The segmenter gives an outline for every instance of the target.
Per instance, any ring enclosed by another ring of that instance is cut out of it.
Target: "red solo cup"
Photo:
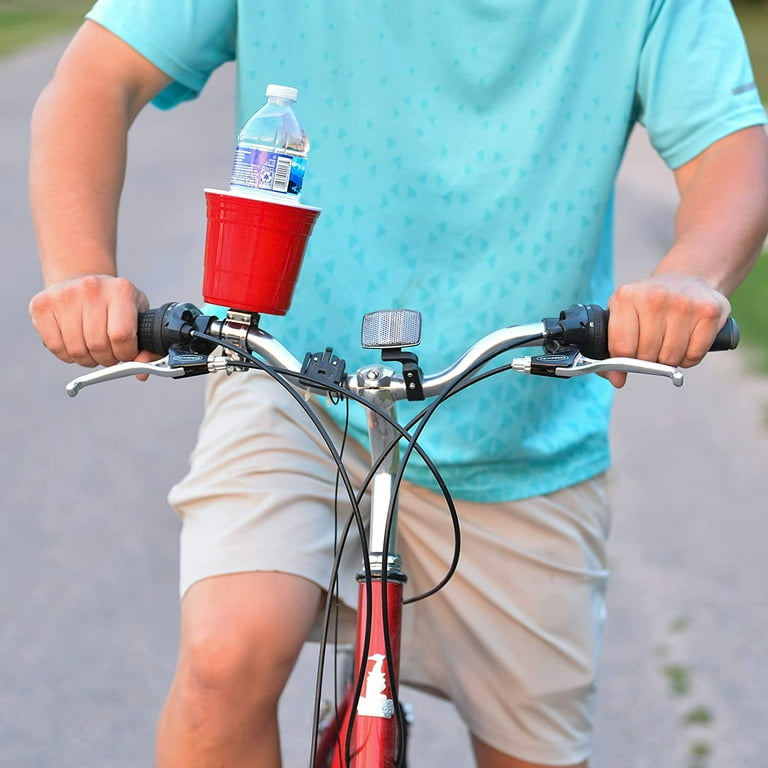
[[[307,243],[320,209],[302,205],[245,197],[229,192],[206,189],[207,215],[203,285],[203,296],[205,301],[232,309],[257,313],[284,315],[289,309]]]

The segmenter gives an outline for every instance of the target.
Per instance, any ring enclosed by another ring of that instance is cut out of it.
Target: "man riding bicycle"
[[[737,23],[727,0],[665,0],[490,3],[359,4],[337,1],[277,6],[220,0],[99,0],[66,52],[34,112],[30,191],[46,288],[31,301],[31,316],[49,350],[67,362],[91,365],[148,357],[136,348],[136,314],[149,306],[143,292],[116,270],[116,219],[130,124],[149,101],[164,109],[198,95],[211,71],[233,58],[238,64],[238,126],[260,105],[265,83],[281,82],[299,87],[302,119],[313,142],[303,199],[322,209],[290,313],[274,322],[275,334],[299,349],[356,348],[359,316],[373,308],[410,305],[423,311],[435,333],[421,345],[432,366],[450,362],[473,339],[516,316],[555,311],[575,301],[610,302],[610,353],[690,367],[700,361],[729,312],[727,296],[747,274],[765,238],[768,219],[768,157],[762,109]],[[581,766],[588,760],[606,578],[605,546],[609,525],[605,485],[610,387],[603,381],[576,381],[557,389],[545,380],[497,376],[436,420],[421,441],[449,483],[463,521],[463,554],[459,573],[444,591],[414,608],[407,620],[419,639],[403,659],[403,677],[454,700],[471,733],[478,766],[485,768],[549,765]],[[178,670],[159,724],[158,766],[279,765],[276,703],[300,648],[312,628],[329,572],[333,541],[333,471],[315,435],[269,382],[250,375],[212,380],[190,473],[170,494],[183,523],[181,559],[182,629]],[[611,242],[612,188],[630,130],[639,121],[674,174],[681,196],[673,242],[649,277],[613,290]],[[401,491],[401,551],[412,567],[413,589],[432,584],[451,554],[434,523],[443,504],[426,469],[415,463]],[[363,463],[364,449],[353,440],[344,452],[352,465]],[[341,434],[335,410],[317,407],[328,429]],[[353,416],[350,433],[359,437],[365,426]]]

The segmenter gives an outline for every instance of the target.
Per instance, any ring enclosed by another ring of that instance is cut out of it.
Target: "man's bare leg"
[[[277,718],[277,703],[315,617],[322,591],[317,585],[299,577],[282,573],[260,572],[227,575],[203,580],[192,586],[183,599],[181,611],[181,646],[176,674],[159,722],[157,752],[157,768],[253,768],[279,768],[281,763]]]

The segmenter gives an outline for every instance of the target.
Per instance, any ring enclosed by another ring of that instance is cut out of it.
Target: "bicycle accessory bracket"
[[[387,348],[382,350],[382,362],[400,362],[402,366],[403,377],[405,384],[406,397],[410,401],[420,401],[425,399],[423,388],[423,373],[418,364],[418,358],[416,354],[402,350],[398,348]]]
[[[219,338],[247,351],[247,337],[249,332],[258,328],[260,318],[258,313],[244,312],[230,309],[227,313],[226,319],[222,326]]]
[[[306,353],[301,370],[301,374],[317,380],[326,381],[335,387],[340,387],[345,379],[345,374],[346,362],[333,354],[332,348],[327,347],[323,353]]]
[[[415,346],[420,343],[421,335],[422,317],[419,311],[405,309],[392,309],[368,313],[363,318],[361,333],[361,346],[367,349],[381,349],[383,362],[401,362],[407,399],[411,401],[424,400],[423,383],[423,374],[418,364],[418,358],[414,353],[403,351],[403,347]]]

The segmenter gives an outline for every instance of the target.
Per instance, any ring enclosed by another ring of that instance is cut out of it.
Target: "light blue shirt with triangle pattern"
[[[163,109],[197,95],[216,66],[236,57],[238,64],[238,126],[261,105],[267,82],[299,88],[297,111],[312,143],[302,201],[322,208],[290,312],[283,318],[265,318],[263,326],[300,354],[332,346],[351,368],[376,359],[359,348],[360,319],[365,311],[395,307],[419,309],[425,317],[420,359],[429,372],[445,367],[482,335],[506,324],[537,321],[577,302],[605,302],[612,291],[612,185],[633,123],[642,121],[667,165],[680,166],[726,133],[766,121],[740,33],[728,0],[476,0],[436,1],[287,0],[270,4],[243,0],[100,0],[89,15],[133,46],[175,80],[155,101]],[[556,490],[599,473],[609,466],[608,425],[612,389],[603,379],[558,381],[509,374],[489,379],[445,403],[421,439],[457,497],[485,501],[521,498]],[[430,488],[435,484],[423,465],[413,464],[407,477]],[[363,439],[365,418],[353,408],[353,433]]]

